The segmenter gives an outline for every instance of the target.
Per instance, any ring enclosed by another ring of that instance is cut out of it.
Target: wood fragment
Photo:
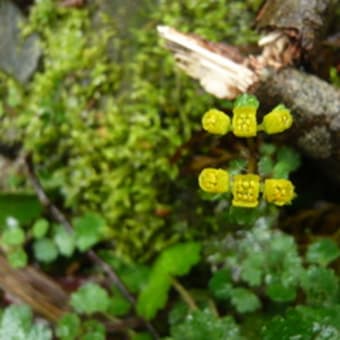
[[[242,58],[240,53],[236,52],[236,48],[230,49],[221,43],[220,48],[214,48],[212,43],[205,42],[204,39],[182,33],[168,26],[158,26],[158,31],[160,35],[165,41],[167,47],[174,53],[176,62],[179,68],[183,69],[186,73],[195,79],[198,79],[205,90],[219,98],[232,98],[245,91],[257,80],[256,73],[240,62],[246,58]]]
[[[38,314],[55,323],[62,315],[68,311],[68,294],[56,283],[46,275],[34,268],[30,266],[23,269],[16,269],[12,268],[4,257],[0,254],[0,287],[8,294],[31,306],[32,309]]]

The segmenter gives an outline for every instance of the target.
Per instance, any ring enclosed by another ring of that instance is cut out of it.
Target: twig
[[[247,169],[248,173],[253,174],[251,173],[256,173],[257,162],[256,159],[256,146],[253,140],[248,138],[247,140],[248,152],[248,164]]]
[[[52,217],[62,225],[63,225],[68,232],[73,232],[73,228],[71,224],[65,216],[51,201],[44,190],[34,170],[33,164],[29,156],[27,155],[24,160],[24,163],[27,175],[37,195],[39,200],[44,207],[51,213]],[[121,293],[132,305],[136,310],[136,298],[132,295],[124,284],[119,277],[111,267],[96,254],[93,250],[89,250],[86,254],[89,259],[95,264],[102,269],[102,270],[109,278],[118,289]],[[160,338],[156,330],[151,323],[143,319],[142,319],[145,326],[155,339],[159,339]]]
[[[171,282],[173,286],[177,291],[180,295],[183,300],[188,306],[191,310],[197,310],[198,308],[194,300],[185,288],[181,285],[179,281],[178,282],[175,278],[171,278]]]
[[[67,305],[68,295],[62,288],[48,277],[33,267],[28,266],[22,269],[15,269],[11,267],[5,257],[0,252],[0,287],[3,289],[7,296],[11,296],[17,298],[21,301],[30,305],[35,312],[43,316],[50,321],[55,322],[65,313],[69,311]]]

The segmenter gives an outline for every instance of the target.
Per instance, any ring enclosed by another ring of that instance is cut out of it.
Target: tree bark
[[[270,32],[274,30],[283,30],[295,37],[300,43],[304,53],[308,53],[319,47],[319,43],[325,35],[336,11],[337,0],[331,0],[267,0],[258,13],[256,20],[256,25],[258,29]]]
[[[293,67],[303,60],[310,59],[315,55],[320,47],[320,42],[329,27],[337,2],[333,0],[289,0],[285,1],[277,0],[267,0],[257,15],[257,25],[259,29],[265,31],[266,35],[258,42],[263,48],[261,55],[236,59],[225,50],[223,54],[218,52],[218,48],[210,46],[210,43],[179,32],[171,28],[162,27],[159,31],[160,35],[166,40],[167,46],[174,53],[179,66],[188,74],[199,81],[206,91],[217,97],[233,99],[242,92],[254,93],[259,97],[262,104],[271,108],[281,102],[291,109],[295,122],[291,131],[286,133],[287,141],[294,141],[298,148],[307,156],[315,159],[318,163],[332,179],[340,185],[340,91],[328,83],[313,75],[305,73]],[[244,80],[250,85],[244,90]],[[185,37],[189,39],[191,43],[185,42]],[[204,48],[209,52],[204,54]]]
[[[281,102],[291,109],[294,116],[294,125],[287,134],[287,140],[293,141],[304,154],[314,159],[322,166],[326,173],[338,183],[340,183],[340,91],[335,88],[331,85],[315,76],[307,74],[293,68],[286,68],[280,71],[269,72],[266,78],[259,82],[254,92],[259,98],[261,103],[266,103],[270,108]]]

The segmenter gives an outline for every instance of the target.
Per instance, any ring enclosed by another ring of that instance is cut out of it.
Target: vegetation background
[[[111,1],[107,0],[81,1],[2,1],[0,5],[0,163],[1,299],[0,339],[147,339],[158,338],[182,340],[217,339],[340,339],[339,242],[340,211],[337,190],[308,159],[304,159],[285,139],[256,138],[252,146],[234,137],[215,138],[202,131],[201,116],[212,106],[229,112],[233,102],[215,99],[176,67],[173,58],[157,35],[156,25],[169,25],[183,32],[195,33],[210,41],[238,45],[246,53],[256,52],[258,36],[252,25],[262,2],[258,0]],[[238,209],[231,206],[229,194],[212,196],[199,191],[196,177],[202,168],[210,166],[227,168],[233,174],[243,173],[255,154],[258,173],[263,177],[292,177],[298,196],[291,207],[281,209],[263,202],[255,209]],[[325,75],[328,81],[339,87],[339,79],[334,63]]]

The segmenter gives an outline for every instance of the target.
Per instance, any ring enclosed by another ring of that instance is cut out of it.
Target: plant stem
[[[187,290],[185,289],[183,285],[181,285],[179,281],[174,278],[171,278],[171,282],[173,286],[179,294],[183,300],[188,306],[191,310],[197,310],[198,308],[194,300]]]
[[[257,165],[256,158],[256,146],[254,140],[248,138],[247,140],[248,152],[248,165],[247,172],[251,174],[256,172]]]

